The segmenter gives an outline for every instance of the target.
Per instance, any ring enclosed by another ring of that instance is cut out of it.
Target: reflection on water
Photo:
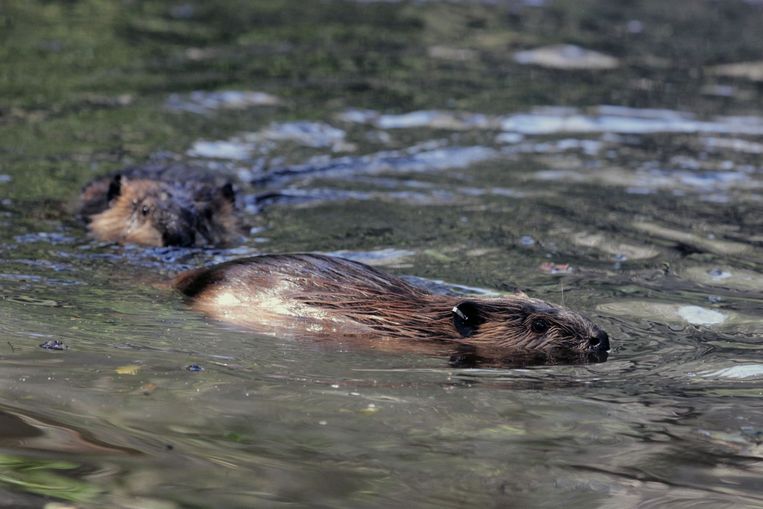
[[[196,91],[186,95],[176,94],[171,94],[168,98],[165,105],[169,110],[202,114],[212,113],[221,110],[228,110],[243,109],[258,106],[274,106],[280,102],[278,98],[264,92],[227,90],[216,92]]]
[[[420,111],[396,115],[385,115],[370,111],[348,111],[341,115],[341,119],[350,122],[370,123],[380,128],[389,129],[423,127],[437,129],[465,130],[470,129],[496,129],[530,135],[543,135],[563,133],[620,133],[627,134],[672,133],[712,133],[758,135],[763,134],[763,118],[753,116],[743,117],[720,117],[710,121],[699,120],[689,113],[668,110],[631,108],[611,106],[600,106],[592,109],[590,115],[573,108],[538,108],[533,112],[501,116],[442,111]]]
[[[0,14],[5,23],[0,138],[0,506],[153,508],[286,506],[315,507],[759,507],[762,503],[763,258],[762,164],[763,128],[758,65],[763,8],[756,2],[635,3],[538,1],[482,2],[279,2],[146,4],[10,2]],[[323,251],[383,267],[437,293],[492,296],[516,290],[581,311],[606,328],[614,346],[607,363],[510,369],[453,369],[444,357],[361,350],[343,344],[251,335],[208,320],[189,311],[167,283],[178,270],[264,252]],[[199,250],[115,246],[92,241],[71,215],[80,186],[95,176],[147,161],[181,171],[185,164],[235,182],[252,235],[234,249]]]

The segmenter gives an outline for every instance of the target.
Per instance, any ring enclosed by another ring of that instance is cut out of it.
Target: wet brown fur
[[[575,312],[520,294],[494,299],[469,299],[433,294],[371,267],[345,259],[313,254],[269,255],[246,258],[184,273],[175,278],[175,287],[190,299],[195,308],[212,317],[262,332],[282,333],[287,329],[311,336],[371,336],[378,342],[389,341],[398,344],[436,343],[469,347],[478,358],[495,360],[510,357],[540,358],[544,361],[586,359],[591,356],[606,357],[605,349],[592,349],[590,340],[607,336],[596,325]],[[550,327],[542,335],[533,331],[532,324],[535,319],[545,320]],[[458,327],[454,307],[465,311],[469,319]]]
[[[240,234],[240,227],[235,206],[235,197],[230,185],[218,187],[206,182],[191,180],[182,183],[138,176],[130,177],[118,174],[96,180],[84,187],[81,194],[79,215],[87,223],[91,235],[100,240],[122,243],[133,243],[154,246],[176,245],[193,246],[223,246],[231,244]],[[118,194],[111,197],[115,189]]]

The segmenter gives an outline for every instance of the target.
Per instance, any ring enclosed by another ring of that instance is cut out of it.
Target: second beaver
[[[433,294],[364,264],[340,258],[314,254],[290,254],[257,256],[230,261],[211,267],[188,271],[175,278],[175,287],[190,300],[194,308],[214,318],[261,332],[278,334],[289,333],[318,338],[354,338],[373,347],[396,350],[434,351],[433,345],[446,346],[459,358],[465,356],[479,363],[513,363],[605,361],[610,347],[607,333],[579,313],[529,297],[522,293],[494,299],[461,298]]]
[[[172,173],[151,167],[138,167],[92,181],[82,189],[79,215],[88,225],[90,233],[100,240],[122,243],[133,243],[154,246],[226,246],[240,235],[241,228],[237,217],[235,192],[231,183],[218,184],[209,180],[190,176],[183,180],[173,177]]]

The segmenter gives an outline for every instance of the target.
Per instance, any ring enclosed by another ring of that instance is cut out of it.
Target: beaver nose
[[[608,335],[605,331],[601,330],[597,330],[596,334],[589,339],[589,345],[590,349],[600,352],[606,352],[610,350],[610,345]]]
[[[172,246],[189,247],[194,245],[195,241],[195,233],[192,231],[177,230],[172,232],[165,232],[163,235],[163,244],[166,246]]]

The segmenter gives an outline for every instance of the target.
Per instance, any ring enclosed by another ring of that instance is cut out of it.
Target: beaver
[[[301,337],[328,338],[353,338],[373,348],[415,351],[450,352],[452,364],[532,364],[541,363],[605,361],[610,347],[608,334],[586,318],[573,311],[519,293],[499,298],[461,298],[430,293],[403,280],[361,263],[341,258],[317,254],[282,254],[248,257],[182,273],[175,278],[174,286],[198,310],[213,318],[260,332],[283,335],[290,332]]]
[[[219,185],[211,181],[191,177],[184,181],[176,179],[166,179],[164,174],[151,168],[144,171],[134,169],[97,179],[86,185],[81,192],[79,216],[88,226],[90,233],[99,240],[155,246],[227,246],[238,237],[241,228],[237,214],[235,190],[230,182]]]

